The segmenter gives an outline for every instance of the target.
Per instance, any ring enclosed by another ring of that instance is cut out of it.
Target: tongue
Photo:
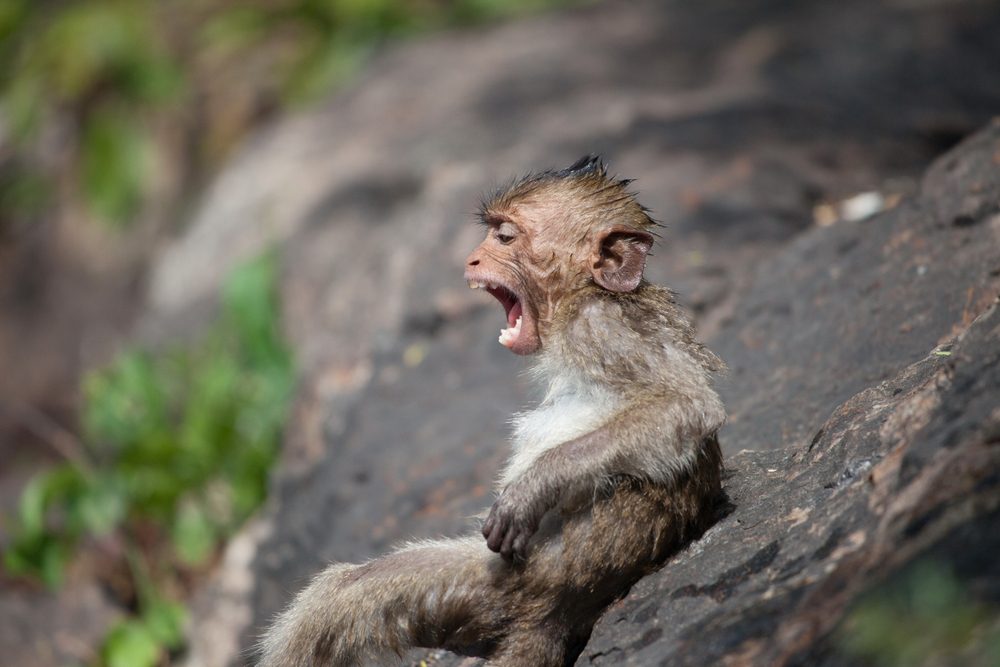
[[[509,326],[513,327],[516,323],[517,319],[522,316],[522,307],[520,301],[516,301],[508,313],[507,316]]]

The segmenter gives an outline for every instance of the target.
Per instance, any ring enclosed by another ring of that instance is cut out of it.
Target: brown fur
[[[412,545],[362,565],[334,565],[319,575],[276,622],[262,642],[263,667],[297,667],[357,664],[368,657],[401,652],[410,646],[441,647],[463,654],[489,658],[490,665],[556,667],[573,664],[602,609],[712,523],[721,493],[721,454],[715,434],[725,415],[710,382],[711,374],[724,368],[720,360],[695,339],[691,325],[669,291],[641,281],[653,223],[622,182],[609,179],[601,164],[590,158],[560,172],[548,172],[523,179],[485,203],[482,217],[490,232],[468,261],[468,279],[503,286],[492,290],[509,307],[513,297],[524,310],[525,325],[509,347],[520,354],[539,354],[538,374],[550,383],[547,398],[515,428],[515,454],[483,529],[485,540],[477,536]],[[597,414],[606,415],[582,433],[576,431]]]

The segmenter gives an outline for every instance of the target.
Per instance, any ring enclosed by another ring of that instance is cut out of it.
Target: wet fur
[[[522,180],[484,206],[484,214],[522,222],[531,239],[532,257],[520,261],[480,254],[529,293],[544,345],[531,372],[544,391],[538,408],[515,417],[511,457],[499,480],[496,510],[527,513],[524,557],[507,560],[490,550],[481,535],[414,544],[361,565],[335,564],[318,575],[277,620],[261,642],[261,667],[348,666],[401,653],[412,646],[437,647],[487,659],[495,667],[561,667],[575,661],[602,610],[713,522],[721,495],[721,455],[716,435],[726,415],[711,382],[713,374],[724,364],[695,338],[691,324],[668,290],[642,282],[632,291],[621,293],[597,287],[582,268],[587,229],[598,230],[607,216],[637,229],[654,224],[626,190],[627,182],[610,180],[599,163],[582,161],[564,172],[548,172]],[[555,221],[549,229],[531,221],[555,216],[569,213],[573,224]]]
[[[411,646],[441,647],[463,655],[486,657],[496,667],[571,665],[581,652],[600,613],[634,583],[657,568],[682,545],[701,535],[714,519],[720,485],[721,454],[714,437],[701,447],[693,472],[680,475],[669,488],[628,479],[621,480],[589,506],[552,515],[536,536],[526,562],[509,564],[487,549],[480,536],[414,544],[363,565],[334,565],[319,575],[277,622],[263,645],[266,667],[346,666],[401,653]]]

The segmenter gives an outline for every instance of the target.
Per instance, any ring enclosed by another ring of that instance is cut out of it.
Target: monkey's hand
[[[538,493],[532,489],[533,485],[525,480],[518,480],[508,485],[494,503],[482,528],[482,533],[486,540],[489,549],[500,554],[506,560],[511,561],[515,556],[522,560],[526,557],[528,541],[538,528],[541,519],[547,510],[554,506],[555,502],[547,497],[551,494]]]

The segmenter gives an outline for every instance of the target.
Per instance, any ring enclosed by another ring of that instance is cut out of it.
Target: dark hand
[[[499,552],[504,559],[510,561],[516,556],[523,560],[527,554],[528,541],[536,531],[543,515],[549,506],[538,497],[533,498],[515,483],[508,486],[494,503],[483,526],[482,533],[486,539],[488,548],[495,552]]]

